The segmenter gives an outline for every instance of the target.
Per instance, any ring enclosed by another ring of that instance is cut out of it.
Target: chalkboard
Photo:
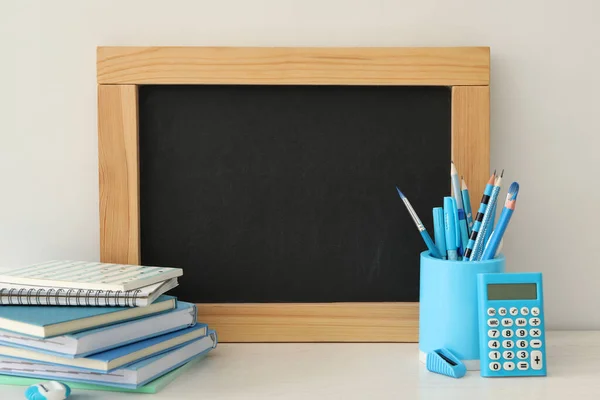
[[[418,302],[419,280],[418,256],[425,246],[394,187],[398,183],[432,233],[432,207],[441,206],[442,198],[449,193],[449,170],[451,150],[451,91],[450,87],[372,86],[202,85],[141,85],[139,89],[140,235],[142,264],[183,267],[184,275],[173,294],[187,301],[199,303],[352,302]]]

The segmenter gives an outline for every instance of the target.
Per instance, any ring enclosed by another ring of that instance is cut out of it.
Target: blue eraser
[[[25,393],[25,397],[29,400],[63,400],[68,398],[71,392],[70,386],[57,381],[47,381],[28,387]]]
[[[455,378],[462,378],[466,373],[466,366],[453,354],[447,349],[444,348],[435,350],[427,354],[426,366],[429,371]]]

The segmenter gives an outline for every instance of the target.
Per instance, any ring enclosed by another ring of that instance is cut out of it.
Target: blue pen
[[[458,248],[461,255],[463,254],[467,245],[469,237],[465,213],[463,204],[462,197],[461,189],[459,179],[458,172],[453,162],[451,162],[451,179],[453,191],[453,196],[455,200],[458,217],[459,221],[458,225],[459,233],[459,244]]]
[[[442,258],[442,256],[439,252],[432,239],[410,203],[397,186],[396,187],[398,193],[403,201],[418,229],[429,250],[431,255],[435,258]]]
[[[444,216],[445,236],[448,260],[457,260],[458,258],[456,242],[456,234],[454,200],[452,197],[444,197],[444,209],[443,207]]]
[[[444,213],[442,207],[434,207],[433,210],[434,235],[435,239],[435,243],[443,259],[446,259],[446,248],[444,220]]]
[[[481,260],[488,260],[494,258],[503,236],[516,206],[516,201],[519,189],[519,185],[517,182],[513,182],[508,189],[505,205],[500,216],[496,229],[494,229],[482,255]]]
[[[487,209],[488,203],[493,190],[493,186],[495,181],[495,171],[494,171],[487,183],[485,187],[483,195],[481,201],[474,223],[470,236],[470,238],[464,253],[464,261],[469,261],[474,246],[480,230],[482,221]]]
[[[467,227],[469,235],[471,233],[473,225],[473,220],[471,204],[469,192],[464,178],[462,180],[461,188],[463,204],[466,219],[467,223]]]

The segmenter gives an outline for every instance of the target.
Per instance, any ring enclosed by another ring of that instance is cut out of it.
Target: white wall
[[[518,180],[521,185],[518,207],[505,244],[509,271],[543,271],[548,327],[564,329],[600,329],[599,207],[600,202],[598,149],[600,145],[600,24],[600,3],[596,0],[561,1],[555,0],[473,0],[451,1],[364,0],[178,1],[125,0],[45,1],[0,0],[0,266],[20,265],[50,258],[99,259],[95,51],[96,45],[411,46],[483,45],[492,47],[492,168],[506,168],[506,180]]]

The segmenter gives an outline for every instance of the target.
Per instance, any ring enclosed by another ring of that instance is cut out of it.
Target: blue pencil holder
[[[426,363],[427,353],[444,347],[449,350],[466,365],[468,370],[479,370],[479,338],[477,284],[477,273],[503,273],[505,269],[505,259],[502,254],[491,260],[474,262],[452,261],[434,258],[429,255],[429,251],[423,251],[420,257],[420,294],[419,317],[419,349],[421,362]]]

